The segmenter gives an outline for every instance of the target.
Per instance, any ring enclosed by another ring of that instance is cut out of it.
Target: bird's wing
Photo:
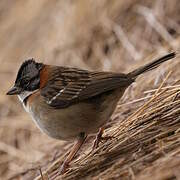
[[[82,70],[73,68],[57,68],[55,74],[54,72],[53,78],[48,81],[49,82],[46,86],[42,88],[41,93],[41,94],[49,105],[55,108],[63,108],[67,107],[76,102],[84,100],[95,96],[100,94],[117,88],[130,86],[129,85],[133,82],[133,80],[128,78],[127,75],[123,74],[106,72],[91,72],[86,70]]]

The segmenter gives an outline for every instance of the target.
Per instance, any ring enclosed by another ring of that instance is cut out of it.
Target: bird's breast
[[[29,97],[26,105],[25,109],[31,114],[32,118],[38,127],[44,132],[53,138],[65,140],[72,139],[76,138],[80,133],[84,132],[87,134],[96,133],[100,127],[104,125],[109,119],[113,112],[116,106],[119,99],[123,93],[118,91],[114,92],[107,93],[101,96],[94,97],[93,99],[89,99],[85,101],[76,103],[66,108],[58,109],[49,106],[39,92],[37,92]]]

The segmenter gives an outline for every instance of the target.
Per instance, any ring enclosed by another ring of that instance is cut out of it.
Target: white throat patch
[[[22,91],[24,92],[20,92],[22,93],[18,95],[19,100],[23,103],[24,100],[29,96],[35,92],[36,91]]]

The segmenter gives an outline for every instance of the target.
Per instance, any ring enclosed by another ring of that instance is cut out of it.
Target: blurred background
[[[42,63],[70,66],[93,70],[99,70],[121,72],[127,72],[132,69],[151,60],[173,50],[179,50],[180,44],[180,4],[178,0],[125,0],[96,0],[60,0],[40,0],[36,1],[30,0],[0,0],[0,91],[0,179],[32,179],[39,174],[39,167],[45,169],[53,162],[55,158],[59,157],[70,147],[71,143],[54,140],[41,133],[21,106],[16,97],[7,97],[5,94],[14,82],[18,68],[24,60],[32,57]],[[171,67],[175,72],[168,82],[172,82],[177,78],[180,65],[176,61],[172,61],[152,73],[156,76],[146,75],[146,81],[140,79],[142,85],[134,84],[125,95],[120,103],[127,102],[136,98],[144,97],[143,91],[157,87]],[[133,112],[133,106],[131,106],[129,112]]]

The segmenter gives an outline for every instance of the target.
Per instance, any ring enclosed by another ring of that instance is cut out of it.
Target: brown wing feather
[[[105,72],[90,72],[86,70],[82,70],[73,68],[55,67],[53,74],[49,76],[54,78],[48,80],[49,83],[41,90],[41,94],[45,99],[50,106],[57,108],[64,108],[78,101],[81,101],[92,97],[105,92],[121,87],[126,87],[130,85],[130,84],[134,81],[126,76],[128,75],[115,73]]]

